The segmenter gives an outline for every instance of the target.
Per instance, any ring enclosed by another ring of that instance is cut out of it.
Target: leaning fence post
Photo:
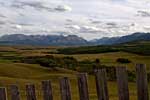
[[[6,100],[6,89],[4,88],[0,88],[0,100]]]
[[[148,83],[147,79],[146,66],[143,64],[136,64],[136,71],[137,85],[137,90],[138,100],[149,100],[148,91]]]
[[[117,67],[116,70],[117,78],[118,88],[119,100],[129,100],[129,94],[128,81],[128,76],[127,72],[126,67]]]
[[[26,85],[27,98],[27,100],[36,100],[36,99],[35,86],[33,85]]]
[[[65,78],[60,79],[60,85],[61,95],[61,99],[64,100],[71,100],[71,92],[69,79],[67,77],[63,77]]]
[[[18,89],[19,88],[15,85],[11,85],[10,87],[11,99],[12,100],[20,100],[20,95]]]
[[[104,69],[99,69],[101,70],[97,70],[96,73],[95,77],[96,81],[96,86],[97,92],[98,100],[109,100],[108,90],[107,83],[107,79],[106,70]]]
[[[49,81],[42,81],[42,82],[43,96],[44,100],[53,100],[52,87],[51,82]]]
[[[89,100],[89,96],[88,87],[87,78],[87,74],[81,73],[82,74],[78,74],[78,86],[79,90],[80,100]]]

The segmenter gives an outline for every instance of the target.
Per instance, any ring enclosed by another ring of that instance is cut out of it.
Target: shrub
[[[132,62],[128,59],[124,58],[118,58],[117,61],[119,63],[130,63]]]
[[[98,64],[102,63],[101,62],[100,59],[96,58],[98,59],[95,59],[95,63]]]
[[[135,82],[136,80],[136,75],[135,71],[128,71],[128,81],[131,82]]]

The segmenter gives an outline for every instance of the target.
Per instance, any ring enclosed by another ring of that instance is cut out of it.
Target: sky
[[[30,35],[30,34],[34,35],[38,34],[45,35],[77,35],[84,38],[88,40],[104,37],[108,37],[121,36],[129,34],[136,32],[150,32],[150,0],[0,0],[0,36],[7,34],[25,34]]]

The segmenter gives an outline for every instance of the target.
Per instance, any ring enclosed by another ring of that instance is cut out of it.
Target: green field
[[[79,97],[78,94],[77,80],[76,76],[78,72],[65,68],[57,68],[59,67],[52,68],[48,68],[41,66],[38,64],[30,64],[18,62],[21,59],[25,57],[36,56],[41,56],[43,57],[47,55],[52,55],[55,57],[60,57],[60,58],[68,56],[73,57],[79,61],[93,61],[96,59],[100,59],[102,65],[111,66],[115,67],[118,66],[127,66],[128,70],[133,71],[135,71],[135,64],[138,63],[146,64],[147,66],[147,72],[150,72],[150,67],[149,69],[150,63],[150,56],[123,51],[110,52],[93,54],[74,54],[70,55],[66,54],[58,54],[58,49],[62,49],[64,47],[39,47],[23,46],[17,47],[19,46],[1,46],[0,49],[0,86],[3,87],[7,87],[8,91],[8,95],[9,93],[9,85],[14,84],[18,85],[20,89],[21,93],[22,100],[26,100],[25,95],[25,85],[28,84],[35,84],[36,86],[37,96],[38,100],[42,100],[41,81],[44,80],[51,80],[52,82],[54,96],[54,100],[60,100],[59,81],[60,77],[69,77],[70,81],[71,81],[72,97],[73,100],[78,100]],[[97,100],[95,84],[95,80],[94,75],[90,74],[88,78],[88,82],[90,95],[90,100]],[[117,91],[117,86],[116,81],[109,81],[108,83],[110,99],[113,100],[118,100]],[[135,82],[130,82],[129,84],[130,96],[131,100],[136,100],[136,87]],[[116,58],[117,60],[119,58],[124,58],[128,59],[132,62],[131,63],[123,64],[116,62]],[[84,69],[88,70],[89,67],[84,66],[86,67]],[[81,66],[77,66],[77,68],[80,67]]]

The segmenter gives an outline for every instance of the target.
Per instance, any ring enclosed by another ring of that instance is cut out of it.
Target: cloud
[[[78,30],[82,29],[81,28],[80,26],[76,25],[72,25],[65,28],[68,28]]]
[[[72,24],[73,20],[71,19],[66,19],[67,22],[71,22]]]
[[[150,1],[148,0],[0,0],[0,25],[1,23],[0,33],[7,34],[15,33],[38,34],[58,34],[55,32],[67,32],[64,34],[76,34],[87,38],[87,39],[91,38],[92,39],[97,37],[110,36],[119,36],[139,31],[149,31],[150,21],[150,13],[149,9],[150,5]]]
[[[44,3],[46,2],[36,1],[29,1],[31,2],[27,1],[28,2],[24,1],[17,1],[13,3],[12,2],[11,6],[18,9],[18,8],[21,9],[25,9],[25,7],[29,7],[33,8],[37,10],[45,10],[51,12],[57,11],[62,12],[67,11],[71,11],[72,9],[70,6],[66,5],[57,5],[54,7],[50,6],[53,4],[48,3],[50,4]]]
[[[144,26],[144,29],[148,30],[149,32],[150,30],[150,26]]]
[[[25,23],[20,23],[17,25],[22,26],[33,26],[35,24]],[[16,22],[16,24],[17,24],[17,23]]]
[[[0,25],[3,25],[7,23],[3,21],[0,21]]]
[[[81,33],[95,33],[100,32],[102,31],[98,28],[94,26],[89,26],[85,25],[81,26],[77,25],[72,25],[65,28],[68,28],[74,32]]]
[[[26,7],[31,7],[37,10],[45,10],[50,11],[53,10],[49,7],[44,5],[44,3],[39,1],[29,1],[31,2],[27,1],[28,2],[24,1],[17,1],[13,3],[12,2],[11,6],[18,9],[18,8],[23,9]]]
[[[117,24],[113,22],[105,23],[109,26],[116,26]]]
[[[146,17],[150,17],[150,11],[145,11],[147,10],[143,11],[145,10],[141,10],[137,11],[137,15],[136,13],[137,16]]]
[[[91,21],[92,24],[100,24],[102,22],[100,21]]]
[[[139,26],[141,26],[141,24],[135,23],[134,22],[131,22],[131,23],[118,23],[118,22],[115,22],[113,21],[113,22],[112,21],[106,22],[105,21],[103,22],[101,21],[101,23],[98,23],[98,24],[96,23],[96,24],[89,24],[87,25],[85,24],[85,25],[77,25],[77,24],[76,25],[71,25],[70,26],[69,25],[67,26],[68,30],[71,30],[72,33],[76,33],[76,34],[79,34],[80,36],[84,36],[86,39],[90,39],[91,37],[89,37],[89,36],[93,36],[94,37],[95,36],[95,39],[97,34],[97,37],[105,37],[108,36],[108,37],[113,37],[113,36],[122,36],[130,33],[138,32],[139,31],[139,32],[142,32],[143,31],[143,32],[147,32],[149,30],[149,27],[145,28]],[[89,36],[87,36],[87,33]],[[89,35],[90,33],[91,35]],[[83,35],[83,34],[85,34]],[[94,35],[94,34],[96,34]],[[92,35],[93,34],[93,35]]]
[[[64,5],[60,5],[58,6],[55,8],[53,8],[57,11],[63,11],[61,12],[66,11],[72,11],[72,8],[70,6]]]
[[[21,25],[17,24],[14,24],[7,26],[15,30],[22,30],[23,28]]]
[[[98,28],[94,26],[82,26],[82,27],[81,31],[86,32],[99,32],[100,31],[99,28]]]
[[[7,17],[2,14],[0,14],[1,19],[2,18],[6,18]]]

